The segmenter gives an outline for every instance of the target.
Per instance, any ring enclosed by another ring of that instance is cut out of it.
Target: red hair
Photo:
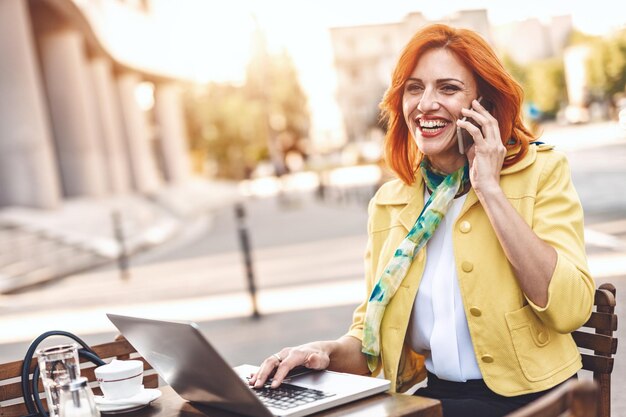
[[[425,27],[418,31],[404,48],[393,72],[391,85],[387,90],[379,106],[382,111],[381,116],[387,123],[387,132],[385,138],[385,159],[388,165],[406,184],[414,183],[416,169],[422,156],[409,132],[403,116],[402,103],[405,82],[409,78],[421,56],[429,50],[440,48],[445,49],[455,54],[473,74],[476,80],[479,94],[493,104],[492,114],[498,121],[501,137],[507,151],[514,150],[505,160],[504,166],[510,166],[524,157],[534,136],[522,122],[521,115],[523,92],[521,87],[505,69],[493,50],[481,36],[472,30],[458,29],[442,24],[434,24]]]

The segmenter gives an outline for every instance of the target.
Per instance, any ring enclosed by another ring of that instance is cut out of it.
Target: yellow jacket
[[[549,286],[549,299],[544,309],[534,305],[522,292],[492,227],[474,192],[470,191],[454,227],[453,244],[460,290],[477,361],[486,384],[495,392],[507,397],[545,390],[565,380],[581,368],[581,357],[570,333],[582,325],[591,314],[595,285],[588,271],[583,238],[583,212],[571,180],[567,158],[547,145],[532,145],[524,159],[502,170],[500,184],[509,201],[540,238],[555,248],[558,254],[557,264]],[[396,179],[384,184],[369,203],[368,244],[365,259],[367,296],[396,249],[413,225],[423,206],[423,181],[419,178],[411,187]],[[381,325],[381,360],[375,375],[382,370],[392,384],[392,391],[404,391],[425,377],[424,358],[411,350],[405,342],[410,315],[425,265],[425,247],[415,258],[404,280],[387,307]],[[348,334],[361,340],[367,298],[356,310]]]

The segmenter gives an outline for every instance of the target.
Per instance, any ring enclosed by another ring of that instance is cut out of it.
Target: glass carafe
[[[100,413],[96,405],[93,393],[87,382],[86,377],[80,377],[61,386],[59,412],[60,417],[100,417]]]

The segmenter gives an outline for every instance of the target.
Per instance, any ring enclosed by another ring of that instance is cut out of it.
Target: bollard
[[[235,203],[235,212],[240,246],[243,253],[245,267],[248,286],[248,290],[250,295],[253,312],[253,318],[259,318],[260,316],[257,305],[255,280],[250,245],[245,216],[246,218],[245,210],[242,203]]]
[[[316,194],[319,200],[323,202],[325,201],[327,196],[324,171],[319,171],[318,174],[318,185]]]
[[[118,244],[119,250],[117,260],[119,273],[122,280],[130,280],[129,262],[129,258],[126,250],[125,239],[122,224],[121,213],[117,210],[112,210],[112,220],[114,236]]]

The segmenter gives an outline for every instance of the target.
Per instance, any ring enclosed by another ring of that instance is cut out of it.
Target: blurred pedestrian
[[[385,142],[387,163],[399,178],[383,184],[370,203],[366,260],[367,299],[356,309],[349,332],[338,340],[313,342],[279,351],[266,359],[250,382],[259,387],[277,367],[272,386],[280,385],[288,370],[302,364],[310,368],[376,375],[383,372],[394,391],[404,391],[427,377],[427,385],[415,394],[441,399],[445,416],[501,416],[519,408],[572,377],[581,367],[581,356],[570,334],[590,317],[595,286],[588,269],[583,238],[583,211],[571,180],[566,156],[547,145],[537,142],[521,119],[522,89],[506,71],[492,49],[476,32],[438,24],[423,28],[414,35],[401,54],[380,107],[389,124]]]

